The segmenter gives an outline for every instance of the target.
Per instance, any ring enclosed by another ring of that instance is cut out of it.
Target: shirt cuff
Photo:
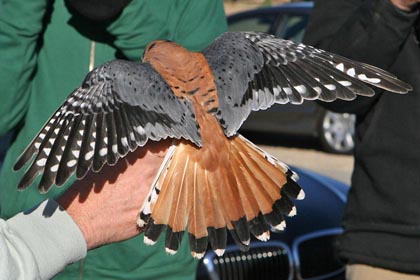
[[[49,199],[32,209],[18,214],[7,221],[9,227],[14,233],[22,238],[30,249],[38,265],[40,275],[42,279],[49,279],[62,270],[68,265],[85,257],[87,252],[87,244],[80,229],[68,214],[61,207],[56,201]]]

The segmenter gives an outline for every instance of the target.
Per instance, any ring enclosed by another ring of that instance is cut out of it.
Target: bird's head
[[[180,65],[184,60],[185,62],[190,52],[188,50],[174,42],[166,40],[157,40],[148,44],[145,49],[143,56],[143,62],[148,62],[154,65],[159,64],[163,65],[167,67],[171,65]]]

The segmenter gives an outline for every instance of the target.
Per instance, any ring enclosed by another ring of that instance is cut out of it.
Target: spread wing
[[[18,187],[23,189],[30,185],[39,174],[44,173],[38,188],[43,192],[48,191],[53,184],[62,185],[75,171],[78,178],[84,177],[88,170],[98,171],[106,164],[113,165],[120,158],[140,146],[144,146],[148,140],[160,140],[168,137],[175,138],[185,138],[200,146],[201,142],[200,133],[193,112],[193,106],[189,101],[175,97],[166,83],[156,71],[147,63],[138,63],[120,60],[113,60],[91,71],[84,80],[83,84],[72,93],[49,120],[16,162],[14,169],[19,170],[35,156],[34,160],[23,177]]]
[[[203,53],[208,61],[214,75],[219,97],[219,108],[215,114],[223,128],[227,136],[234,135],[252,110],[266,109],[276,103],[285,104],[285,103],[300,104],[306,99],[311,100],[317,99],[328,102],[338,99],[351,100],[358,95],[371,96],[375,93],[367,84],[398,93],[405,93],[412,89],[409,85],[399,80],[391,74],[374,66],[356,62],[328,52],[263,33],[247,32],[227,32],[218,37]]]

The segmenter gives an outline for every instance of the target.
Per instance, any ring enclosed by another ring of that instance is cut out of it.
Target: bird
[[[157,39],[146,46],[141,62],[114,60],[105,63],[89,72],[80,86],[74,90],[51,117],[16,161],[14,171],[28,166],[18,186],[19,191],[26,188],[42,173],[38,188],[41,193],[47,192],[53,185],[60,186],[74,173],[77,179],[83,179],[88,172],[99,172],[105,164],[112,166],[130,152],[145,146],[148,141],[160,141],[169,137],[172,141],[143,205],[139,205],[138,226],[144,228],[144,243],[154,245],[161,235],[165,234],[165,249],[168,254],[176,254],[186,230],[192,256],[201,259],[209,246],[220,256],[225,252],[228,231],[241,250],[248,250],[252,235],[265,242],[270,238],[270,229],[285,230],[285,217],[298,213],[293,201],[305,198],[304,190],[298,185],[298,175],[284,163],[261,149],[237,132],[252,111],[264,110],[275,104],[301,104],[306,100],[317,100],[328,102],[338,99],[352,101],[357,95],[369,97],[375,94],[371,86],[402,94],[412,91],[411,86],[384,70],[306,45],[258,32],[225,32],[200,52],[191,52],[175,42]]]

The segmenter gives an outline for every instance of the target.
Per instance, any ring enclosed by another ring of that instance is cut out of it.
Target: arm
[[[80,230],[70,216],[60,208],[58,209],[58,204],[52,200],[45,201],[29,213],[20,213],[6,221],[0,219],[0,279],[47,279],[52,277],[67,265],[81,259],[86,256],[86,243]],[[44,213],[52,215],[45,218]],[[50,213],[51,209],[55,209],[54,213]]]
[[[43,29],[43,21],[46,14],[48,4],[48,0],[35,0],[31,1],[21,0],[16,0],[12,1],[0,1],[0,94],[1,98],[0,107],[0,136],[13,128],[23,117],[26,111],[29,94],[29,85],[31,77],[35,69],[36,61],[36,50],[39,39]]]
[[[167,146],[167,142],[150,143],[146,148],[137,150],[118,162],[114,167],[107,166],[98,174],[91,173],[84,179],[77,182],[55,201],[47,200],[33,210],[19,214],[6,221],[0,220],[0,279],[38,279],[48,279],[52,277],[67,265],[86,257],[86,249],[92,249],[105,244],[126,240],[140,233],[136,220],[141,206],[148,193],[155,175],[163,159]]]
[[[402,47],[411,33],[418,14],[418,11],[405,12],[399,9],[389,0],[318,0],[312,13],[304,41],[307,44],[313,45],[319,48],[334,52],[355,60],[360,61],[386,69],[390,68],[397,58]],[[335,102],[331,104],[321,104],[331,109],[338,111],[362,114],[368,110],[376,101],[380,94],[373,98],[358,98],[352,102]]]

